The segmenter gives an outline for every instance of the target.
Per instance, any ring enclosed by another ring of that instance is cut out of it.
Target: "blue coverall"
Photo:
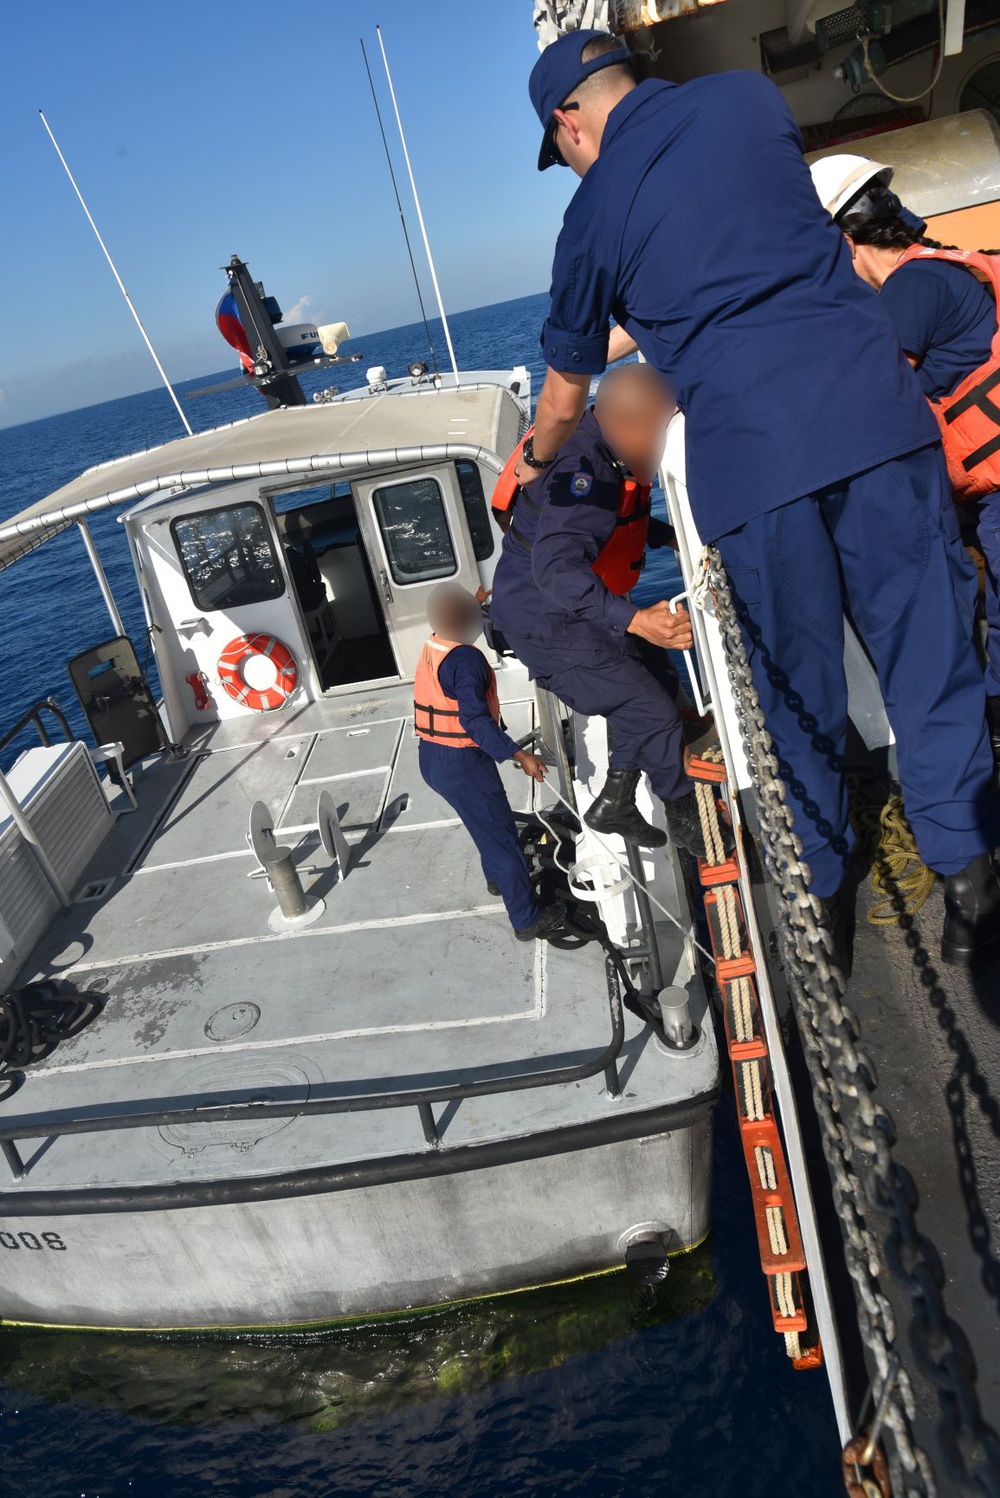
[[[997,324],[997,308],[993,291],[960,265],[930,259],[910,262],[896,270],[883,285],[879,298],[892,318],[904,351],[918,360],[916,370],[922,389],[930,399],[948,394],[989,359]],[[986,689],[989,696],[1000,698],[1000,493],[993,492],[976,501],[959,501],[959,516],[975,529],[986,567],[985,609],[987,627]]]
[[[687,479],[692,511],[703,541],[716,543],[738,594],[755,681],[790,792],[815,894],[826,897],[838,890],[851,846],[842,768],[847,722],[841,587],[874,660],[897,741],[906,807],[925,862],[943,874],[957,873],[994,844],[996,832],[983,680],[968,637],[974,576],[958,539],[937,428],[877,295],[856,277],[845,241],[817,201],[798,130],[777,87],[755,73],[709,75],[681,85],[648,79],[626,95],[609,114],[599,153],[569,204],[556,250],[550,314],[542,333],[543,356],[554,370],[591,375],[605,368],[610,317],[623,324],[646,357],[671,380],[686,419]]]
[[[605,717],[611,727],[609,764],[613,772],[638,766],[648,774],[654,790],[663,800],[674,800],[693,789],[683,767],[682,728],[666,652],[648,652],[663,659],[663,670],[653,670],[627,628],[638,608],[628,598],[611,594],[591,567],[614,530],[623,471],[603,439],[593,412],[589,410],[553,465],[515,502],[512,524],[505,537],[493,584],[492,617],[534,680],[581,713]],[[650,522],[650,542],[664,544],[670,529],[654,517]]]
[[[460,726],[480,747],[460,748],[419,740],[419,761],[422,777],[455,811],[472,837],[480,856],[484,877],[499,887],[512,927],[523,931],[541,917],[518,840],[516,823],[496,764],[513,758],[519,747],[493,719],[486,699],[491,667],[482,652],[474,646],[460,645],[449,652],[438,668],[438,681],[445,694],[457,701]]]

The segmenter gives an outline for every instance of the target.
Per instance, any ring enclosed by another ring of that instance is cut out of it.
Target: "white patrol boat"
[[[504,717],[513,736],[542,743],[552,767],[547,788],[505,771],[534,875],[549,893],[575,889],[576,933],[561,943],[515,943],[502,906],[487,893],[470,836],[420,778],[412,720],[412,674],[424,638],[427,593],[443,578],[488,590],[500,545],[487,505],[497,473],[529,422],[527,372],[430,377],[417,365],[402,381],[370,370],[369,385],[319,404],[278,409],[99,466],[0,525],[0,567],[6,568],[71,524],[81,526],[113,624],[106,640],[79,640],[70,670],[95,740],[75,738],[45,702],[26,715],[42,732],[0,779],[0,951],[8,1061],[0,1089],[0,1318],[37,1325],[168,1329],[295,1325],[370,1315],[551,1282],[642,1260],[655,1272],[708,1234],[712,1112],[720,1066],[699,967],[684,865],[672,848],[640,856],[597,842],[578,820],[607,773],[607,731],[536,693],[514,659],[495,656]],[[87,514],[120,505],[163,695],[153,700],[86,529]]]

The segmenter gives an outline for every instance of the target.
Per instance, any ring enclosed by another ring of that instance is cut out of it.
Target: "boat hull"
[[[383,1181],[355,1186],[341,1173],[330,1189],[301,1192],[296,1176],[246,1182],[244,1192],[202,1186],[205,1201],[196,1205],[160,1205],[140,1193],[66,1193],[46,1195],[6,1193],[0,1202],[0,1316],[10,1322],[98,1328],[179,1329],[293,1325],[383,1314],[548,1283],[621,1265],[629,1235],[642,1228],[660,1233],[670,1253],[695,1247],[708,1233],[711,1166],[711,1098],[690,1104],[672,1128],[653,1132],[651,1118],[628,1119],[630,1137],[614,1137],[624,1119],[601,1142],[566,1131],[533,1154],[522,1140],[511,1158],[453,1164],[438,1150],[428,1171],[426,1156],[414,1157],[413,1171],[388,1170]]]

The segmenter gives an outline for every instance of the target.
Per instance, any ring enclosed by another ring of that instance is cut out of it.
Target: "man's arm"
[[[591,377],[606,369],[610,318],[615,289],[612,274],[592,250],[564,228],[557,241],[553,266],[550,308],[541,336],[542,351],[549,370],[536,407],[533,443],[535,456],[541,460],[554,459],[578,425],[586,407]],[[541,471],[521,462],[516,473],[522,486],[535,482]]]
[[[593,564],[615,529],[620,486],[617,476],[578,467],[576,462],[566,457],[549,476],[546,486],[546,498],[532,545],[532,571],[537,586],[561,612],[593,624],[619,639],[625,634],[637,609],[628,599],[611,594],[593,570]],[[585,496],[574,490],[574,484],[589,480],[590,487]]]
[[[540,460],[554,459],[570,436],[575,432],[586,409],[591,376],[562,373],[550,368],[536,405],[533,442],[535,456]],[[516,466],[515,472],[520,484],[525,487],[541,476],[542,471],[522,462]]]
[[[611,328],[608,345],[607,361],[609,365],[627,357],[637,351],[636,341],[627,333],[624,327],[617,324]]]
[[[459,646],[450,653],[439,669],[439,681],[444,692],[457,701],[460,727],[480,748],[498,763],[517,757],[518,746],[493,718],[487,699],[490,669],[487,660],[475,646]]]
[[[538,588],[563,612],[598,626],[617,640],[630,633],[668,649],[689,649],[693,643],[689,616],[683,608],[673,612],[665,601],[640,609],[627,598],[610,593],[593,570],[593,563],[614,530],[619,494],[618,478],[593,477],[591,489],[585,500],[573,493],[574,465],[567,461],[548,477],[547,495],[532,547],[532,572]]]

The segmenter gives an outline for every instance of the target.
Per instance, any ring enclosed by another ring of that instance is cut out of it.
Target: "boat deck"
[[[4,1119],[75,1117],[222,1102],[237,1095],[293,1101],[356,1092],[386,1092],[578,1064],[604,1050],[612,1036],[603,951],[595,942],[575,952],[514,942],[502,905],[487,893],[475,849],[465,830],[419,776],[406,687],[333,697],[288,714],[237,720],[192,737],[186,759],[148,761],[136,779],[139,813],[121,816],[87,871],[81,893],[38,946],[20,981],[56,976],[108,996],[99,1018],[28,1071],[24,1086],[0,1108]],[[53,1137],[44,1130],[19,1146],[28,1173],[7,1189],[32,1191],[190,1181],[378,1157],[425,1148],[417,1109],[408,1107],[358,1113],[234,1122],[212,1121]],[[709,1024],[693,1052],[671,1055],[628,1013],[620,1100],[609,1100],[601,1073],[583,1081],[463,1100],[437,1110],[444,1145],[479,1143],[712,1096],[718,1062]],[[277,840],[292,846],[309,893],[326,903],[316,923],[288,932],[268,925],[276,903],[246,841],[250,806],[259,798],[274,811]],[[331,792],[354,855],[344,881],[319,845],[315,806],[321,790]],[[521,679],[524,698],[503,704],[514,737],[532,728],[534,707]],[[512,765],[502,769],[514,807],[529,810],[534,784]],[[680,939],[668,929],[662,940],[666,967],[680,959]]]
[[[945,1266],[945,1308],[967,1334],[977,1363],[979,1396],[985,1418],[1000,1431],[1000,1178],[996,1166],[1000,1127],[1000,959],[971,973],[945,966],[938,957],[944,896],[939,882],[925,907],[902,926],[872,927],[865,918],[874,898],[868,881],[859,894],[853,973],[847,997],[860,1017],[864,1048],[876,1065],[880,1096],[894,1120],[898,1138],[897,1157],[914,1176],[919,1194],[918,1227],[935,1245]],[[921,1419],[918,1436],[943,1475],[934,1427],[941,1416],[935,1391],[917,1378],[915,1384]],[[887,1274],[885,1285],[896,1305],[900,1328],[905,1330],[912,1314],[906,1298]]]

